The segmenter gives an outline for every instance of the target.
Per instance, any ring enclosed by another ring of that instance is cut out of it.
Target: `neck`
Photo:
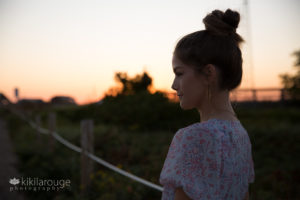
[[[230,120],[237,120],[237,118],[233,109],[230,102],[229,93],[227,90],[223,90],[225,91],[220,91],[217,93],[213,94],[210,103],[208,100],[204,101],[204,102],[198,110],[198,111],[200,115],[201,122],[209,120],[214,118]]]

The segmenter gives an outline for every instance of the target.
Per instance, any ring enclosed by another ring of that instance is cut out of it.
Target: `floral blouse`
[[[162,200],[173,200],[175,195],[175,189],[180,186],[190,198],[196,200],[205,200],[209,199],[214,200],[242,200],[248,190],[248,184],[253,183],[255,178],[254,167],[252,156],[252,146],[247,132],[238,120],[234,121],[218,119],[212,119],[199,123],[195,123],[184,128],[179,129],[176,133],[173,138],[165,161],[160,176],[159,181],[163,186]]]

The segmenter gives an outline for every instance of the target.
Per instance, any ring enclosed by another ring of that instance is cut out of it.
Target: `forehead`
[[[185,64],[178,59],[177,57],[173,56],[172,61],[172,66],[174,71],[176,68],[185,68],[186,66],[186,64]]]

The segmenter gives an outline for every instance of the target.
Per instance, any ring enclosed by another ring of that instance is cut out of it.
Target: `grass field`
[[[250,200],[263,199],[300,199],[300,164],[299,160],[300,146],[300,107],[294,106],[266,106],[250,107],[244,106],[236,109],[238,117],[248,132],[252,143],[253,157],[255,168],[255,182],[250,185]],[[48,135],[42,136],[42,144],[37,142],[36,131],[16,116],[2,109],[0,113],[8,121],[10,133],[13,140],[14,147],[20,161],[19,170],[25,177],[36,177],[54,179],[71,179],[71,188],[57,192],[26,192],[27,199],[142,199],[149,200],[161,198],[161,193],[136,182],[128,179],[98,164],[94,164],[94,172],[91,176],[92,180],[92,186],[85,197],[80,196],[80,155],[56,142],[54,152],[48,152]],[[157,184],[162,166],[168,150],[174,132],[169,130],[153,131],[133,131],[109,124],[97,122],[94,128],[95,144],[94,142],[95,155],[123,169]],[[80,146],[80,124],[58,115],[57,120],[57,132],[63,137],[74,144]],[[42,114],[43,126],[47,127],[46,114]]]

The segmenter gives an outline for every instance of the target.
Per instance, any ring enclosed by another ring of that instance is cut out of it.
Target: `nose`
[[[172,89],[177,91],[178,90],[178,86],[176,82],[176,79],[174,79],[171,87]]]

